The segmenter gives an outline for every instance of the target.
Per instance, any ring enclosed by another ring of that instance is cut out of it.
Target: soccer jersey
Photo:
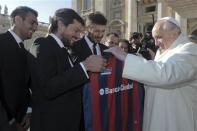
[[[122,78],[123,63],[115,58],[113,55],[108,58],[108,63],[107,70],[101,73],[89,73],[90,82],[85,85],[83,91],[83,104],[84,110],[85,130],[88,131],[140,131],[142,128],[143,101],[144,97],[144,92],[142,84],[135,81],[130,80]]]

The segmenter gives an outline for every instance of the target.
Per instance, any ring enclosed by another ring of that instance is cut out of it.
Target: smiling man
[[[44,38],[40,38],[36,39],[33,45],[29,51],[33,54],[28,57],[31,73],[33,85],[32,91],[33,95],[32,118],[32,122],[31,131],[77,131],[82,130],[81,126],[82,120],[82,98],[81,94],[82,84],[88,81],[89,75],[88,77],[87,71],[99,72],[106,64],[105,60],[101,56],[92,55],[81,62],[77,63],[73,60],[69,53],[69,48],[74,42],[80,38],[80,34],[84,26],[84,21],[74,10],[66,8],[61,8],[63,9],[58,9],[52,19],[51,24],[49,28],[49,35]]]
[[[99,12],[93,12],[95,13],[90,13],[86,18],[86,27],[85,29],[86,33],[84,37],[74,43],[72,47],[71,46],[73,55],[75,55],[78,59],[76,60],[81,61],[82,61],[86,59],[86,58],[92,54],[99,55],[103,56],[103,50],[108,49],[106,48],[108,47],[101,43],[101,41],[105,33],[107,22],[107,20],[103,14]]]
[[[29,96],[30,96],[28,88],[28,84],[27,84],[29,79],[28,74],[26,56],[27,52],[24,47],[23,42],[24,40],[29,39],[31,38],[33,33],[36,31],[38,23],[37,20],[38,13],[34,10],[28,7],[24,6],[20,6],[15,9],[11,14],[11,27],[6,33],[0,34],[0,98],[2,105],[3,108],[5,108],[6,115],[7,115],[10,127],[26,128],[21,125],[25,121],[21,122],[26,112],[29,101]]]

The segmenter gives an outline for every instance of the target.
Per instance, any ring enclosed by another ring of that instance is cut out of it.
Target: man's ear
[[[21,16],[15,16],[14,21],[15,23],[19,23],[20,22],[21,24],[22,18]]]
[[[91,32],[92,31],[94,26],[91,24],[87,26],[86,25],[86,30]]]
[[[58,20],[57,25],[60,27],[64,26],[63,22],[60,20]]]
[[[66,27],[61,20],[58,20],[57,22],[58,30],[61,32],[63,32],[65,27]]]

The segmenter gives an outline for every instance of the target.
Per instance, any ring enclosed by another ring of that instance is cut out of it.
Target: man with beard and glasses
[[[69,48],[74,42],[80,38],[80,34],[84,26],[84,21],[74,10],[66,8],[62,8],[57,10],[52,18],[51,23],[49,30],[48,36],[44,38],[40,38],[36,39],[34,43],[30,49],[31,54],[29,57],[29,62],[32,79],[33,86],[32,91],[33,97],[31,131],[77,131],[81,130],[82,112],[82,98],[81,93],[82,85],[87,82],[89,77],[87,71],[99,72],[106,65],[106,61],[100,56],[92,55],[88,57],[80,63],[76,63],[70,54]]]

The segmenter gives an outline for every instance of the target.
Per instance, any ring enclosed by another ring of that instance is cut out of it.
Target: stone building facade
[[[76,10],[79,14],[84,17],[88,14],[92,12],[99,11],[101,12],[107,17],[108,21],[108,25],[107,32],[115,32],[122,36],[120,37],[128,38],[130,34],[130,33],[138,31],[139,32],[144,33],[151,30],[154,24],[157,20],[158,19],[162,17],[169,16],[175,17],[181,24],[181,27],[184,32],[184,33],[197,35],[197,0],[72,0],[72,8]]]

